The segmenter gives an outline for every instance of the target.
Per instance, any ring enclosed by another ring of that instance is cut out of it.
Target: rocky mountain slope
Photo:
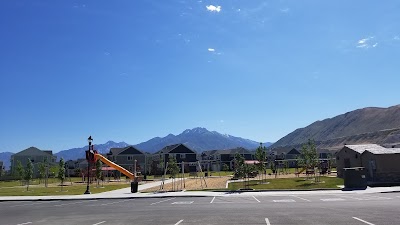
[[[400,128],[400,105],[387,108],[380,108],[372,107],[355,110],[335,117],[315,122],[306,127],[298,129],[279,140],[270,147],[275,148],[285,146],[295,146],[305,142],[310,138],[318,142],[323,148],[334,148],[344,144],[375,143],[385,145],[394,145],[400,142],[400,134],[398,128]]]

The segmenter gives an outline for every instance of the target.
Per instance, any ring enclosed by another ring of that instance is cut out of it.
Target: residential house
[[[170,145],[165,147],[157,152],[153,154],[153,160],[154,166],[158,166],[158,173],[164,169],[161,167],[159,162],[163,160],[165,169],[166,164],[169,160],[170,157],[174,157],[176,159],[177,163],[183,163],[181,162],[190,163],[186,165],[185,166],[184,170],[188,170],[191,172],[195,172],[197,167],[195,163],[198,161],[197,158],[197,153],[193,150],[183,144],[173,144],[175,145]]]
[[[26,167],[29,159],[33,164],[34,168],[34,177],[36,177],[39,175],[38,164],[44,162],[45,158],[49,164],[50,165],[55,165],[56,163],[56,159],[57,157],[49,150],[41,150],[35,147],[30,147],[11,156],[11,171],[13,175],[16,171],[16,168],[17,162],[20,161],[23,167]]]
[[[136,172],[138,172],[145,173],[146,167],[145,168],[146,162],[146,154],[140,150],[133,146],[126,146],[128,147],[120,148],[111,148],[109,153],[107,153],[107,158],[111,161],[123,167],[133,173],[134,171],[135,159],[136,161]]]
[[[209,154],[208,159],[212,161],[211,164],[211,170],[215,171],[219,171],[223,169],[223,164],[226,164],[231,170],[234,168],[234,164],[235,154],[239,154],[243,156],[245,160],[255,160],[254,153],[242,147],[238,147],[238,148],[222,150],[217,150],[207,151],[205,155]]]
[[[400,148],[386,148],[384,149],[368,149],[363,152],[361,156],[362,163],[361,166],[365,167],[368,181],[373,183],[378,182],[396,183],[400,183]]]
[[[346,145],[336,154],[337,174],[338,177],[343,177],[343,168],[360,167],[364,167],[366,171],[367,175],[367,180],[370,182],[400,182],[400,164],[398,163],[400,160],[400,148],[387,148],[374,144],[368,144],[364,145]]]

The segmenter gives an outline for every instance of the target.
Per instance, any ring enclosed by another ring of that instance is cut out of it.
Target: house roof
[[[38,156],[42,155],[47,156],[53,156],[52,151],[48,150],[41,150],[35,147],[30,147],[11,156]]]
[[[369,149],[365,150],[373,154],[400,154],[400,148],[385,148],[383,149]]]
[[[365,144],[363,145],[345,145],[345,147],[346,147],[361,154],[365,151],[367,150],[371,152],[371,153],[374,152],[385,151],[383,150],[387,149],[379,145],[375,144]]]
[[[231,149],[219,150],[213,150],[214,152],[213,151],[212,155],[217,154],[237,154],[235,153],[244,154],[250,154],[252,153],[248,150],[242,147],[238,147],[238,148]]]
[[[297,155],[302,154],[296,149],[294,148],[290,150],[287,154]]]
[[[196,153],[195,151],[185,145],[181,143],[177,144],[175,144],[167,146],[166,146],[160,150],[154,153],[155,154],[166,154],[171,152],[180,146],[183,146],[189,150],[194,153]]]
[[[126,146],[128,147],[120,148],[111,148],[109,153],[106,155],[132,155],[139,154],[143,154],[145,153],[139,150],[133,146]]]

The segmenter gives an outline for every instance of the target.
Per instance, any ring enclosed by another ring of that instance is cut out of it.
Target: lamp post
[[[88,144],[88,149],[86,154],[88,166],[87,167],[87,188],[84,194],[91,194],[90,189],[90,153],[93,140],[91,136],[89,136],[88,140],[89,146]]]

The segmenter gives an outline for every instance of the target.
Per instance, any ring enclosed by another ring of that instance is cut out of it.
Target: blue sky
[[[201,127],[258,141],[275,141],[298,128],[306,126],[315,121],[331,117],[359,108],[371,106],[386,107],[399,104],[400,62],[400,1],[343,1],[295,0],[266,1],[262,0],[242,1],[235,0],[205,1],[174,0],[78,1],[14,1],[0,1],[0,103],[0,151],[19,151],[30,146],[57,151],[85,145],[88,136],[92,135],[96,144],[111,140],[137,144],[153,137],[179,133],[188,128]]]

